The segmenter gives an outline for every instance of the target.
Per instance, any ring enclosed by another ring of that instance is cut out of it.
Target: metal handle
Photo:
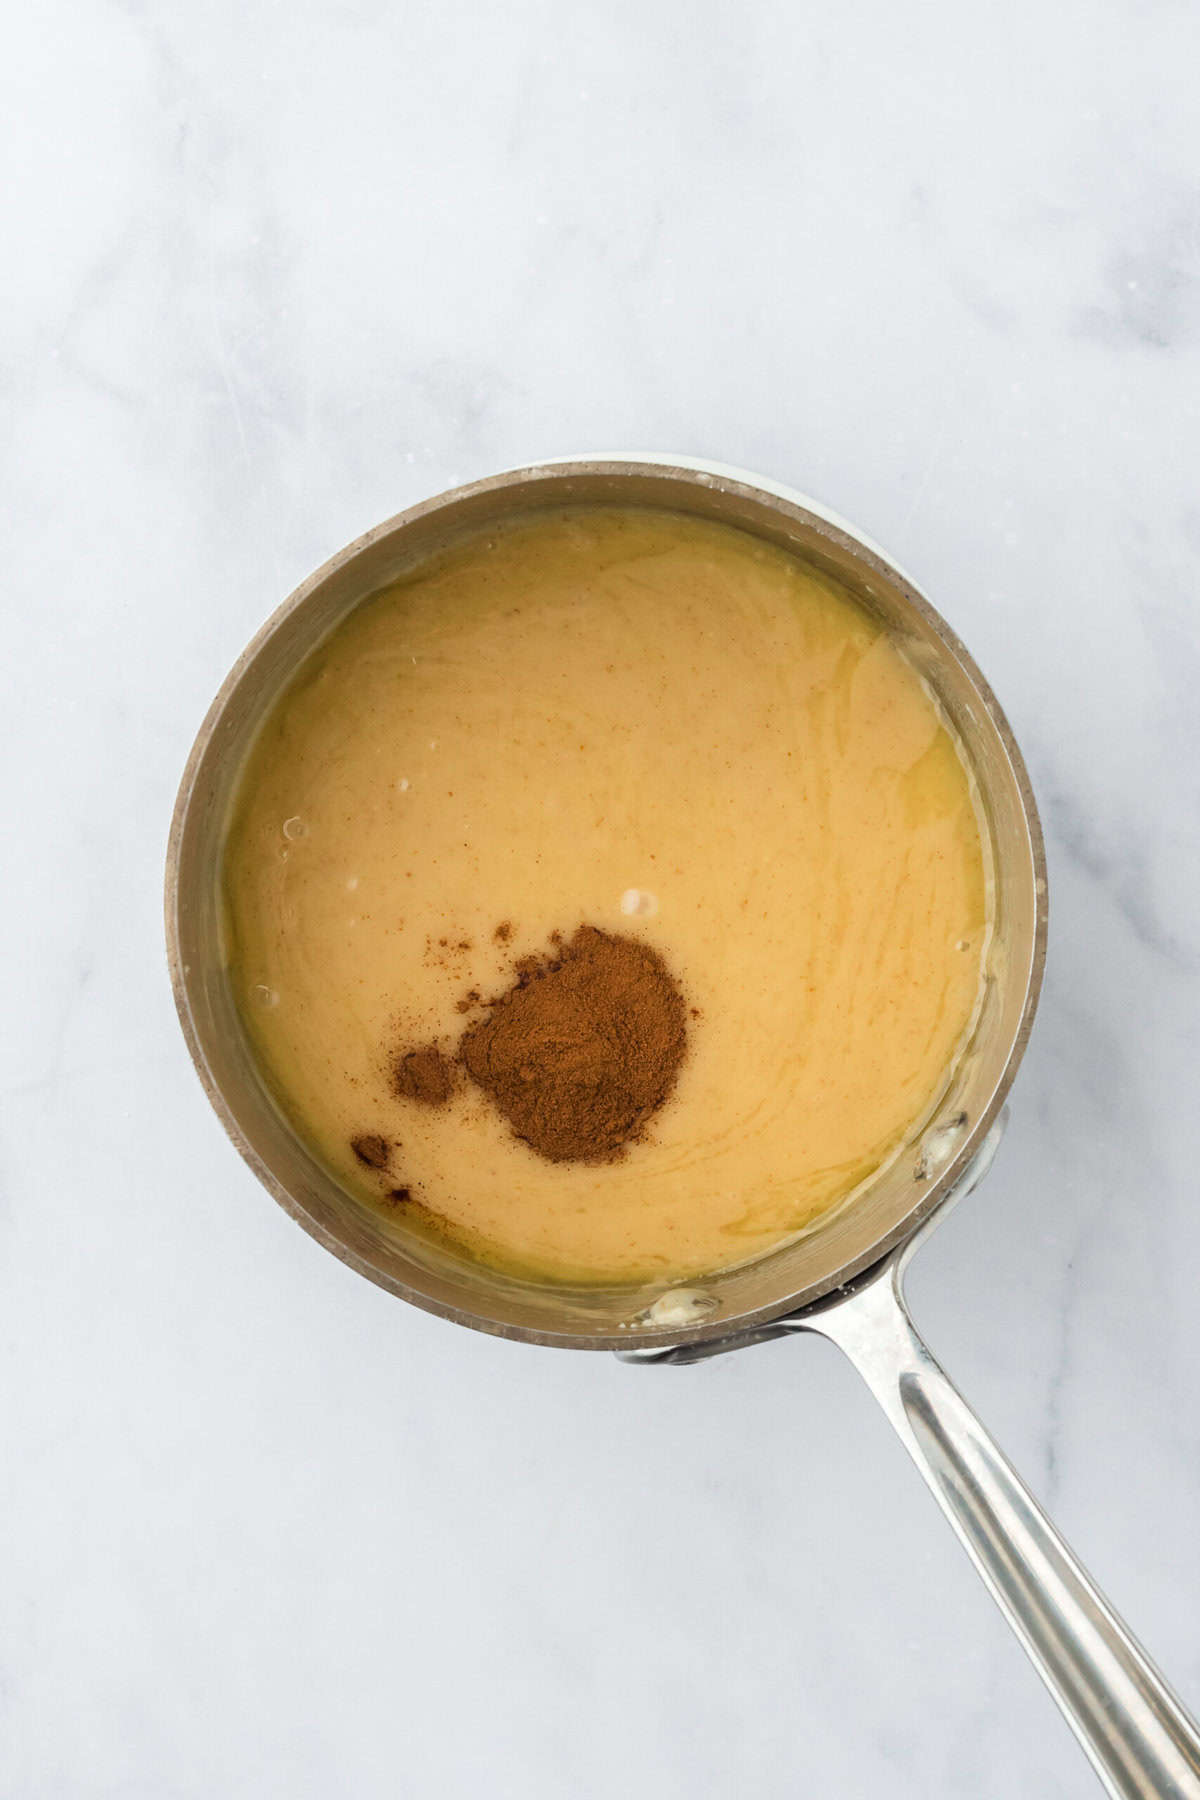
[[[1200,1800],[1200,1731],[1156,1668],[1106,1601],[922,1341],[911,1322],[902,1292],[902,1260],[891,1261],[861,1289],[787,1322],[790,1328],[817,1332],[838,1345],[854,1364],[891,1421],[985,1582],[1077,1736],[1109,1793],[1121,1800]]]

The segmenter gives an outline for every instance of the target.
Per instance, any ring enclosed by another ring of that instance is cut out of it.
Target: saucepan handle
[[[1032,1659],[1110,1794],[1124,1800],[1200,1800],[1200,1730],[1137,1642],[1110,1606],[926,1347],[911,1322],[902,1292],[900,1266],[893,1263],[862,1289],[795,1321],[796,1328],[817,1332],[839,1345],[858,1369],[896,1429],[993,1596]]]

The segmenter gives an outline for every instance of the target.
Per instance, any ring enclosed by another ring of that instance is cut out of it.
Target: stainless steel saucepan
[[[684,459],[616,456],[526,467],[460,488],[397,516],[337,554],[288,599],[241,656],[210,709],[184,772],[170,837],[165,895],[169,959],[181,1023],[202,1083],[233,1141],[269,1191],[318,1241],[379,1285],[423,1308],[489,1333],[539,1344],[616,1352],[628,1361],[686,1363],[786,1333],[817,1332],[840,1346],[870,1386],[1112,1795],[1129,1800],[1200,1800],[1200,1732],[921,1342],[903,1302],[903,1269],[925,1230],[986,1171],[1002,1130],[1004,1102],[1030,1031],[1044,964],[1047,898],[1042,837],[1026,771],[1004,715],[963,645],[910,581],[863,536],[810,501],[752,475]],[[968,755],[992,846],[994,923],[984,999],[972,1041],[933,1122],[865,1192],[791,1244],[746,1266],[682,1289],[542,1285],[491,1271],[450,1250],[432,1248],[346,1193],[289,1126],[263,1083],[238,1020],[225,963],[217,871],[231,794],[245,751],[264,716],[305,655],[354,605],[458,535],[543,508],[612,504],[657,506],[730,524],[790,550],[834,577],[884,623],[938,697]]]

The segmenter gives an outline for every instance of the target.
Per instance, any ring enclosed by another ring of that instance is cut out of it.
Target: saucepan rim
[[[550,1346],[603,1350],[684,1346],[740,1334],[816,1302],[845,1285],[917,1233],[953,1191],[979,1151],[1006,1098],[1028,1042],[1042,983],[1046,951],[1048,896],[1044,845],[1038,812],[1025,763],[1007,717],[969,651],[913,581],[865,535],[817,502],[767,478],[721,464],[651,453],[606,455],[547,461],[505,471],[433,496],[377,525],[334,554],[288,596],[252,638],[221,685],[199,729],[183,771],[168,839],[164,892],[168,964],[181,1028],[200,1081],[229,1138],[269,1193],[321,1244],[370,1280],[424,1310],[493,1335]],[[953,1158],[922,1189],[910,1210],[861,1254],[807,1289],[782,1291],[763,1304],[733,1315],[641,1329],[632,1341],[630,1332],[541,1329],[471,1311],[377,1267],[306,1210],[248,1140],[212,1068],[190,995],[180,933],[181,855],[199,772],[212,750],[231,698],[276,634],[313,595],[384,539],[393,539],[441,511],[522,485],[562,489],[564,504],[573,479],[652,478],[735,494],[768,506],[834,545],[868,575],[881,576],[897,590],[967,676],[999,739],[1016,787],[1034,877],[1032,941],[1021,1004],[998,1077]]]

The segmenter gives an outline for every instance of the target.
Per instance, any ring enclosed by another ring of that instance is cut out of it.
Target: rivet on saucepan
[[[633,1325],[651,1329],[671,1329],[692,1324],[714,1311],[718,1305],[717,1296],[700,1290],[681,1288],[664,1292],[646,1309],[631,1321]]]
[[[297,840],[307,835],[307,828],[300,816],[296,815],[285,820],[282,828],[284,837],[290,840]]]
[[[967,1112],[960,1112],[929,1131],[923,1141],[914,1169],[914,1180],[925,1181],[935,1177],[952,1161],[966,1133],[968,1118]]]

